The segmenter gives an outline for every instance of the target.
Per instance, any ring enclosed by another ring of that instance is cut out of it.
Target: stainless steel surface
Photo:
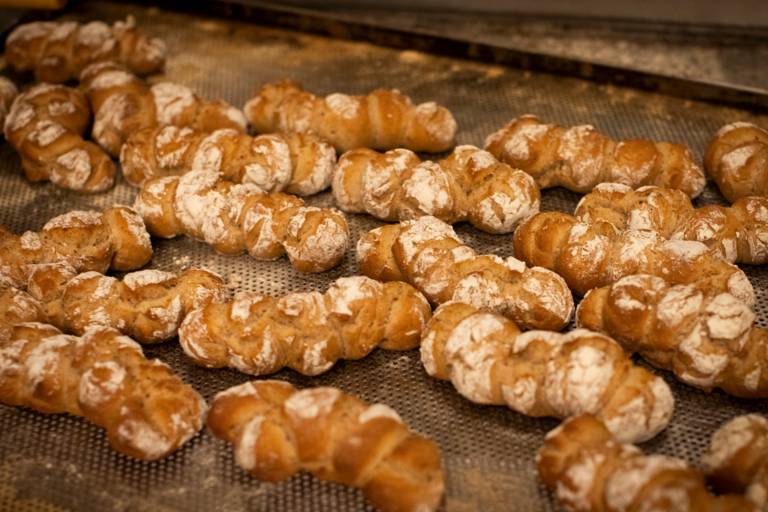
[[[435,100],[450,107],[460,126],[458,142],[482,145],[484,137],[518,114],[531,113],[562,124],[592,123],[615,137],[650,137],[687,143],[700,158],[710,135],[723,123],[742,119],[768,126],[768,119],[742,111],[609,86],[471,62],[318,37],[242,23],[215,21],[158,10],[93,3],[70,15],[79,19],[117,19],[131,12],[151,32],[168,38],[170,53],[166,74],[152,80],[170,79],[190,85],[207,97],[221,97],[241,106],[257,84],[283,78],[298,79],[311,91],[362,93],[377,87],[398,87],[418,101]],[[74,417],[44,415],[20,408],[0,407],[0,510],[185,510],[346,511],[366,508],[360,491],[301,475],[278,484],[258,483],[236,465],[230,447],[204,432],[168,459],[149,463],[131,460],[112,451],[100,429]],[[501,407],[477,406],[460,397],[449,384],[428,378],[420,364],[417,350],[401,353],[378,351],[361,361],[343,362],[321,377],[307,378],[286,370],[272,376],[300,386],[333,385],[372,401],[382,401],[394,407],[413,428],[434,438],[442,447],[447,477],[446,511],[553,510],[555,506],[536,478],[534,456],[546,432],[557,424],[557,420],[528,418]],[[259,263],[246,256],[228,257],[215,254],[208,246],[186,239],[156,241],[152,268],[174,270],[199,264],[223,274],[234,288],[276,294],[297,290],[324,290],[333,279],[357,272],[352,249],[340,268],[320,275],[298,275],[286,261]],[[48,184],[30,184],[23,179],[18,158],[5,143],[0,148],[0,221],[17,231],[40,228],[49,217],[76,208],[100,208],[115,203],[131,203],[136,191],[121,181],[112,192],[87,197],[59,190]],[[718,392],[706,394],[678,384],[668,373],[663,373],[678,401],[671,426],[643,449],[676,455],[695,463],[714,429],[733,415],[764,409],[764,403],[731,399]],[[232,370],[205,370],[189,362],[175,342],[145,349],[148,355],[163,359],[209,399],[217,392],[249,378]],[[503,255],[512,255],[511,237],[483,234],[464,224],[456,230],[474,248]],[[758,294],[758,312],[761,325],[768,325],[768,270],[746,268]],[[573,210],[579,196],[559,189],[543,192],[544,209]],[[365,215],[349,216],[354,242],[361,232],[381,224]],[[698,203],[723,202],[719,194],[710,186]],[[314,204],[331,204],[327,192],[311,200]]]
[[[768,26],[768,14],[761,0],[735,0],[726,4],[715,0],[627,0],[620,2],[609,0],[591,0],[587,2],[573,2],[568,0],[476,0],[469,2],[462,0],[289,0],[282,3],[333,9],[361,9],[418,10],[442,13],[447,12],[480,12],[494,15],[506,13],[562,16],[572,18],[593,18],[639,20],[646,21],[745,26]]]
[[[512,48],[666,76],[750,87],[768,92],[768,75],[761,64],[768,59],[768,28],[724,27],[690,24],[671,24],[656,20],[635,21],[541,15],[534,13],[494,13],[399,10],[390,8],[356,9],[348,6],[325,12],[347,17],[352,20],[438,36],[459,38],[501,48]]]
[[[768,112],[768,91],[762,70],[768,33],[762,27],[732,27],[629,20],[582,19],[530,14],[496,14],[422,11],[416,6],[410,10],[384,9],[323,9],[289,5],[269,0],[215,0],[203,6],[177,0],[165,0],[161,3],[175,9],[275,25],[290,29],[363,41],[403,49],[418,49],[437,54],[501,64],[529,70],[590,79],[594,82],[629,86],[688,99],[697,99]]]

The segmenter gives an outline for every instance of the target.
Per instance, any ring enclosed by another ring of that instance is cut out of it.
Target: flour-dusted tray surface
[[[258,84],[285,78],[298,79],[308,90],[325,95],[332,92],[363,93],[378,87],[397,87],[418,102],[434,100],[450,108],[459,123],[458,142],[482,146],[485,137],[515,116],[528,112],[565,125],[590,123],[614,137],[644,137],[687,143],[700,159],[709,136],[726,121],[749,120],[768,127],[768,119],[751,116],[746,112],[572,79],[549,76],[473,62],[308,35],[249,24],[200,18],[171,12],[105,3],[90,3],[69,15],[73,18],[115,20],[132,12],[142,27],[168,40],[169,52],[166,74],[150,80],[173,80],[190,86],[207,98],[222,98],[241,106]],[[357,511],[367,507],[359,491],[301,474],[279,484],[258,483],[236,465],[230,447],[204,432],[168,459],[149,463],[131,460],[112,451],[100,429],[78,418],[0,406],[0,510],[164,510]],[[377,351],[361,361],[342,361],[325,375],[309,379],[287,369],[272,376],[302,386],[332,385],[371,401],[380,401],[394,407],[413,428],[434,438],[442,448],[447,478],[446,511],[554,510],[554,502],[536,478],[534,458],[546,432],[558,424],[556,420],[528,418],[501,407],[475,405],[459,396],[450,384],[428,378],[415,350],[405,353]],[[258,262],[246,256],[224,257],[202,244],[184,238],[154,241],[155,253],[150,268],[174,271],[190,266],[203,266],[224,275],[233,289],[279,295],[290,291],[324,290],[337,277],[355,274],[354,242],[341,266],[321,275],[298,274],[286,261]],[[99,209],[114,203],[131,204],[136,191],[122,181],[108,193],[88,197],[60,190],[49,184],[30,184],[22,178],[19,159],[5,143],[0,148],[0,222],[15,230],[40,229],[49,217],[75,209]],[[738,414],[760,411],[764,404],[729,398],[718,391],[709,395],[677,383],[669,373],[663,373],[678,402],[671,426],[643,449],[678,456],[696,463],[712,432],[724,421]],[[175,341],[144,349],[148,355],[164,360],[206,397],[250,378],[233,370],[205,370],[188,361]],[[512,255],[511,236],[488,235],[461,224],[456,230],[476,251]],[[745,268],[757,292],[759,324],[768,326],[768,270]],[[543,192],[543,209],[572,212],[580,196],[558,189]],[[363,215],[349,215],[352,239],[381,223]],[[710,185],[697,205],[723,201],[719,193]],[[331,205],[332,197],[327,192],[309,200],[312,204]]]

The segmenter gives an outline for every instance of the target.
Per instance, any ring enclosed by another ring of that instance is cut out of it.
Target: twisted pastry
[[[768,510],[768,419],[755,413],[734,418],[723,425],[712,436],[709,447],[701,459],[709,482],[720,492],[745,494],[761,511]]]
[[[353,213],[368,213],[379,219],[390,221],[410,220],[428,214],[449,223],[467,220],[479,229],[492,233],[511,233],[520,221],[538,212],[541,194],[529,175],[499,162],[487,152],[468,145],[456,147],[449,157],[438,162],[422,161],[411,151],[399,148],[382,154],[368,149],[359,149],[343,153],[333,180],[333,192],[336,203],[343,211]]]
[[[258,133],[285,132],[303,132],[312,131],[331,143],[340,152],[362,147],[385,150],[401,147],[415,151],[440,152],[450,149],[453,145],[457,125],[451,113],[446,108],[431,102],[414,105],[409,97],[396,90],[378,89],[365,96],[353,96],[337,93],[322,98],[303,90],[299,84],[287,80],[263,86],[244,106],[245,116]]]
[[[184,234],[212,245],[214,249],[225,254],[238,254],[245,250],[255,259],[274,260],[286,253],[292,265],[301,272],[321,272],[336,266],[345,255],[349,235],[346,220],[342,214],[334,209],[307,207],[299,197],[279,193],[265,194],[253,184],[237,184],[224,180],[220,173],[207,171],[192,171],[180,177],[155,178],[145,182],[138,195],[134,206],[144,219],[151,234],[167,238]]]
[[[13,82],[4,77],[0,77],[0,127],[4,127],[6,117],[9,111],[11,105],[18,93],[18,90]]]
[[[337,210],[307,206],[298,197],[280,193],[266,194],[253,184],[237,184],[224,180],[220,173],[208,171],[193,171],[184,175],[152,179],[146,182],[136,198],[135,208],[144,218],[150,233],[169,239],[184,234],[212,245],[214,249],[225,254],[238,254],[245,250],[256,259],[275,260],[286,254],[291,263],[299,272],[322,272],[336,266],[343,257],[347,247],[349,232],[346,219]]]
[[[137,196],[135,206],[146,222],[150,233],[167,239],[183,234],[210,244],[214,249],[225,254],[238,254],[245,250],[254,258],[262,260],[275,260],[286,254],[292,265],[300,272],[323,272],[337,265],[346,252],[349,235],[349,229],[344,215],[334,209],[306,206],[298,197],[280,193],[266,194],[253,184],[237,184],[224,180],[219,172],[193,171],[179,177],[155,178],[146,182]]]
[[[617,440],[600,420],[588,414],[565,420],[555,429],[548,433],[537,457],[539,477],[547,487],[554,490],[558,502],[563,509],[575,512],[673,511],[678,512],[759,512],[750,502],[741,496],[713,496],[707,489],[703,474],[681,459],[655,454],[646,455],[634,445],[624,444]]]
[[[126,66],[133,72],[142,75],[160,71],[165,64],[166,46],[162,39],[150,37],[137,28],[133,17],[129,15],[125,21],[118,21],[112,27],[98,20],[83,25],[75,22],[34,22],[21,25],[12,31],[5,43],[5,58],[9,65],[17,71],[33,71],[38,82],[62,83],[77,78],[82,70],[91,63],[105,61],[114,61]]]
[[[8,405],[28,407],[44,413],[67,413],[83,417],[106,430],[108,439],[115,450],[137,459],[152,460],[164,457],[180,447],[201,428],[206,405],[200,395],[187,385],[162,362],[145,358],[139,345],[113,328],[93,327],[81,337],[65,335],[53,326],[39,323],[27,323],[10,326],[7,336],[0,341],[0,402]]]
[[[610,431],[620,439],[633,442],[650,439],[666,427],[672,415],[674,400],[669,388],[663,380],[647,370],[634,365],[619,345],[604,335],[578,328],[565,334],[548,331],[529,331],[522,334],[515,323],[499,315],[482,312],[472,306],[453,302],[439,306],[422,334],[421,360],[429,376],[451,381],[460,394],[471,401],[482,404],[506,405],[517,412],[533,417],[550,416],[565,418],[586,412],[595,414],[604,421]]]
[[[209,134],[185,128],[169,126],[162,128],[150,128],[134,133],[123,146],[120,155],[123,174],[129,183],[139,186],[148,179],[157,176],[180,175],[192,170],[220,171],[226,179],[238,183],[253,183],[266,192],[285,192],[302,196],[316,194],[329,186],[336,166],[336,153],[332,146],[313,134],[290,133],[252,137],[229,130],[218,130]]]
[[[581,295],[594,288],[610,284],[625,276],[642,273],[657,275],[677,284],[694,284],[713,293],[728,292],[749,305],[754,304],[754,290],[745,273],[734,265],[712,254],[703,243],[683,240],[665,240],[652,231],[626,230],[621,232],[606,222],[585,223],[568,214],[557,212],[548,212],[538,214],[522,224],[514,233],[514,253],[529,265],[539,265],[557,272],[575,292]]]
[[[94,271],[102,273],[111,268],[118,271],[135,270],[145,265],[153,255],[149,235],[141,218],[136,212],[126,206],[116,206],[100,211],[72,211],[49,220],[40,232],[27,231],[21,235],[15,235],[0,225],[0,274],[4,274],[18,288],[24,289],[33,270],[40,264],[53,263],[66,263],[77,272]]]
[[[232,444],[238,464],[258,479],[273,482],[283,480],[302,470],[311,472],[318,478],[360,488],[369,502],[380,511],[427,512],[436,510],[444,493],[444,478],[439,447],[431,440],[410,430],[395,411],[383,404],[368,404],[336,388],[325,387],[297,390],[287,382],[267,380],[244,383],[219,393],[213,401],[205,423],[214,435]]]
[[[715,135],[707,147],[704,158],[704,165],[708,174],[716,183],[722,194],[731,202],[747,196],[768,196],[768,131],[750,123],[737,122],[723,126]]]
[[[592,125],[584,125],[567,128],[552,124],[545,124],[533,115],[525,115],[515,119],[486,139],[485,148],[501,161],[532,175],[540,188],[561,186],[578,193],[587,193],[600,183],[607,182],[623,183],[633,188],[649,185],[679,189],[692,198],[702,193],[706,181],[703,171],[695,162],[690,150],[679,144],[641,140],[616,141],[600,133]]]
[[[716,255],[731,263],[764,264],[768,261],[768,197],[747,197],[739,199],[730,207],[710,205],[695,209],[689,198],[679,190],[649,186],[634,190],[622,184],[605,183],[599,185],[590,193],[584,196],[577,206],[574,214],[579,221],[591,223],[602,221],[610,223],[619,230],[653,230],[665,239],[690,240],[702,242]]]
[[[287,366],[305,375],[313,376],[327,371],[340,359],[361,359],[378,346],[388,350],[408,350],[418,346],[421,331],[432,313],[429,305],[422,295],[409,285],[399,282],[383,283],[361,276],[338,278],[323,295],[317,292],[294,293],[278,298],[266,297],[252,293],[240,293],[230,303],[212,303],[191,312],[183,322],[179,332],[179,341],[185,352],[198,363],[208,367],[232,367],[249,374],[262,375],[273,373]]]
[[[121,66],[110,62],[101,62],[87,67],[80,75],[81,87],[88,97],[94,114],[93,139],[111,155],[117,157],[123,145],[131,134],[145,128],[168,126],[189,127],[199,131],[212,132],[219,129],[231,129],[241,133],[245,132],[247,122],[242,112],[223,100],[203,100],[187,87],[176,83],[162,82],[150,86]]]
[[[536,328],[559,330],[567,324],[573,311],[573,298],[565,282],[555,273],[539,267],[527,268],[524,263],[514,258],[503,259],[494,255],[476,255],[472,249],[462,243],[451,226],[433,217],[425,216],[417,220],[382,226],[362,235],[357,243],[357,255],[360,271],[371,278],[383,281],[405,281],[416,287],[433,305],[453,300],[508,316],[525,329]]]
[[[747,398],[768,398],[768,330],[754,326],[755,316],[750,307],[731,294],[704,291],[697,285],[674,285],[659,277],[641,274],[624,278],[611,285],[590,291],[579,304],[576,321],[578,325],[605,333],[613,337],[629,351],[638,353],[655,366],[672,371],[683,382],[707,391],[717,387],[732,395]]]
[[[38,84],[16,97],[12,104],[4,125],[5,138],[20,155],[26,178],[32,181],[49,180],[56,185],[66,189],[84,192],[99,192],[110,188],[114,183],[115,167],[109,156],[94,143],[84,140],[82,136],[90,122],[90,112],[86,100],[77,90],[58,85]]]
[[[154,270],[144,270],[127,274],[120,280],[92,271],[79,274],[66,264],[49,264],[36,267],[31,274],[28,286],[29,294],[39,301],[45,313],[46,321],[67,332],[80,335],[92,326],[97,325],[115,328],[141,343],[155,343],[165,341],[176,336],[181,321],[194,309],[225,298],[227,293],[223,280],[218,276],[204,269],[188,269],[178,274]]]

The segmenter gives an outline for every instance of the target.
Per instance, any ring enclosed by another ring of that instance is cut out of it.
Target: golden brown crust
[[[476,255],[472,249],[462,243],[450,226],[433,217],[426,216],[416,220],[377,228],[361,236],[356,247],[360,271],[372,278],[383,280],[403,280],[416,287],[435,305],[452,299],[506,315],[524,328],[562,329],[569,321],[573,308],[573,299],[564,281],[558,275],[543,268],[528,268],[520,261],[513,258],[502,259],[494,255]]]
[[[694,284],[711,292],[729,292],[748,304],[754,303],[754,290],[744,272],[734,265],[711,253],[703,243],[684,240],[665,240],[655,232],[644,230],[618,230],[607,222],[581,223],[576,217],[560,212],[545,212],[532,217],[517,229],[513,237],[515,255],[530,265],[538,265],[556,272],[564,278],[570,288],[581,295],[594,288],[610,284],[625,276],[642,273],[658,275],[676,284]]]
[[[768,196],[768,131],[750,123],[738,122],[723,126],[714,136],[707,148],[704,158],[705,169],[717,184],[722,194],[731,202],[747,196]]]
[[[616,141],[598,132],[590,124],[566,128],[552,124],[545,124],[533,115],[525,115],[515,119],[486,139],[485,148],[501,161],[532,174],[540,188],[560,186],[579,193],[587,193],[600,183],[613,182],[625,184],[635,189],[646,184],[678,189],[690,197],[697,197],[703,189],[706,181],[702,170],[695,162],[689,149],[679,144],[641,140]]]
[[[126,274],[121,280],[95,272],[77,274],[66,264],[39,265],[32,271],[28,285],[29,293],[39,301],[45,311],[46,321],[69,333],[80,335],[95,325],[115,328],[141,343],[155,343],[165,341],[176,336],[179,325],[189,312],[210,302],[223,300],[226,296],[226,286],[219,276],[203,269],[187,269],[177,275],[156,270],[145,270]]]
[[[15,84],[10,80],[4,77],[0,77],[0,127],[4,127],[6,117],[10,109],[10,107],[13,101],[18,94],[18,90]]]
[[[243,134],[246,128],[246,121],[241,111],[221,100],[204,100],[187,87],[176,83],[162,82],[150,86],[122,66],[111,62],[99,62],[84,69],[80,76],[80,86],[89,99],[94,115],[92,135],[95,141],[109,154],[116,157],[130,135],[142,129],[167,126],[185,127],[206,132],[229,128]]]
[[[757,414],[748,414],[733,418],[724,424],[714,433],[701,461],[708,480],[718,492],[745,494],[760,510],[764,510],[768,504],[768,445],[768,418]]]
[[[413,105],[409,97],[396,90],[378,89],[365,96],[353,96],[337,93],[322,98],[305,91],[296,83],[288,80],[264,85],[246,104],[244,109],[249,122],[258,133],[287,132],[314,132],[330,142],[340,152],[363,147],[378,149],[406,148],[414,151],[437,152],[446,151],[453,146],[457,123],[447,109],[432,102]]]
[[[196,170],[180,176],[154,178],[145,182],[138,195],[134,206],[144,219],[150,232],[154,235],[169,238],[184,234],[207,243],[223,254],[238,254],[246,251],[255,258],[265,260],[277,259],[286,253],[293,267],[302,272],[322,272],[336,266],[345,255],[349,234],[345,217],[335,209],[304,206],[303,201],[297,197],[281,193],[265,194],[254,184],[238,184],[225,180],[219,172]]]
[[[179,332],[179,340],[184,351],[198,363],[208,367],[231,367],[253,375],[263,375],[275,372],[286,366],[306,375],[316,375],[327,371],[340,359],[361,359],[378,346],[388,350],[407,350],[418,346],[421,332],[431,313],[429,305],[422,295],[408,284],[398,282],[383,283],[361,276],[338,278],[323,295],[315,292],[289,294],[279,298],[264,297],[253,293],[242,293],[227,303],[211,303],[193,310],[184,321]]]
[[[140,346],[114,329],[103,327],[90,328],[82,337],[65,335],[52,326],[38,323],[12,325],[0,343],[0,357],[5,362],[0,374],[0,402],[10,405],[29,407],[44,413],[67,413],[83,417],[105,429],[111,445],[119,452],[138,459],[152,460],[166,456],[180,447],[201,428],[205,407],[202,397],[182,381],[161,361],[144,359]]]
[[[149,235],[141,218],[136,212],[126,206],[114,206],[101,212],[91,211],[73,211],[50,219],[40,232],[28,231],[20,235],[14,234],[4,228],[0,229],[0,272],[12,280],[15,286],[22,289],[26,287],[30,274],[38,265],[52,263],[64,263],[72,267],[75,272],[95,271],[103,273],[110,268],[120,271],[135,270],[145,265],[153,255]]]
[[[27,179],[32,181],[49,180],[59,187],[80,192],[102,192],[114,184],[115,167],[109,156],[94,143],[84,140],[82,136],[90,122],[90,110],[84,97],[78,90],[58,85],[38,84],[17,96],[10,108],[4,128],[5,138],[20,155]]]
[[[137,28],[133,17],[129,16],[125,21],[119,21],[111,26],[99,21],[82,24],[70,21],[60,22],[36,22],[20,25],[6,38],[5,57],[11,67],[18,71],[33,71],[37,82],[62,83],[77,78],[85,67],[95,62],[112,61],[127,66],[132,72],[142,75],[160,71],[164,66],[166,54],[165,44],[161,39],[150,37]]]
[[[364,275],[380,281],[407,281],[406,275],[401,271],[392,251],[395,242],[401,231],[401,224],[387,224],[363,234],[359,239],[357,247],[357,257],[359,270]]]
[[[192,170],[204,170],[222,173],[226,179],[238,183],[253,183],[265,192],[285,192],[302,196],[316,194],[329,186],[336,166],[336,156],[334,148],[316,135],[295,133],[267,135],[253,137],[230,130],[218,130],[210,133],[172,126],[143,129],[133,134],[123,146],[120,155],[122,171],[128,182],[137,187],[151,177],[180,175]]]
[[[590,291],[581,302],[577,311],[577,325],[605,333],[615,338],[629,351],[638,353],[654,365],[671,371],[685,383],[706,390],[717,387],[733,395],[748,398],[768,398],[768,330],[754,326],[755,317],[750,307],[729,293],[708,292],[696,284],[676,285],[657,276],[640,274],[623,278],[611,285]]]
[[[528,331],[523,334],[513,322],[499,315],[484,312],[462,303],[447,303],[438,308],[422,334],[421,359],[428,374],[439,379],[450,380],[461,395],[476,403],[502,405],[529,416],[549,416],[564,418],[585,412],[596,414],[618,438],[633,442],[650,439],[667,426],[672,414],[674,401],[670,390],[661,378],[642,368],[635,366],[618,344],[606,336],[582,328],[564,334],[548,331]]]
[[[501,163],[487,152],[465,144],[458,147],[446,158],[438,162],[422,161],[411,151],[403,149],[392,150],[382,154],[368,149],[358,149],[344,153],[340,158],[333,182],[333,191],[336,203],[343,211],[357,213],[366,212],[381,220],[400,221],[430,215],[449,223],[468,221],[481,230],[493,233],[511,233],[519,222],[539,211],[540,193],[532,178],[525,173]]]
[[[768,197],[744,197],[738,200],[730,207],[711,205],[694,208],[689,198],[679,190],[650,186],[642,187],[636,190],[621,184],[605,183],[597,186],[593,191],[582,198],[573,214],[583,222],[606,222],[621,230],[630,229],[653,230],[666,239],[692,240],[704,243],[712,253],[732,263],[761,264],[768,262]]]
[[[720,512],[759,511],[749,501],[739,495],[713,496],[707,489],[702,473],[681,459],[653,454],[645,455],[635,446],[618,442],[601,422],[588,413],[567,420],[547,435],[538,455],[538,469],[540,477],[546,486],[553,490],[560,505],[565,509],[577,512],[614,512],[632,510],[683,512],[716,511]]]
[[[47,315],[43,305],[28,293],[15,287],[13,282],[0,273],[0,339],[4,339],[9,336],[13,325],[30,322],[47,322]]]
[[[287,382],[267,380],[244,383],[220,393],[213,399],[206,423],[212,433],[233,445],[238,464],[260,480],[281,481],[302,470],[311,472],[319,478],[361,488],[367,499],[378,509],[384,511],[423,512],[436,510],[442,500],[444,481],[440,450],[433,441],[410,430],[392,409],[382,404],[370,405],[335,388],[325,387],[297,390]]]

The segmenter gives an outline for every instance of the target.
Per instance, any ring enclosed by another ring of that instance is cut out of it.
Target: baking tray
[[[568,78],[318,36],[253,24],[209,19],[162,10],[107,3],[88,3],[66,13],[68,18],[116,20],[133,13],[144,28],[167,39],[170,50],[166,73],[151,80],[172,80],[189,85],[207,97],[220,97],[241,106],[258,84],[284,78],[295,78],[316,93],[363,93],[377,87],[397,87],[419,101],[435,100],[449,107],[459,122],[458,142],[482,145],[484,137],[514,117],[527,112],[566,125],[591,122],[613,137],[646,137],[687,143],[700,158],[710,135],[724,123],[742,119],[768,126],[768,119],[745,111]],[[78,418],[0,406],[0,510],[68,510],[169,511],[173,510],[348,511],[367,510],[361,492],[302,474],[278,484],[259,483],[236,465],[229,445],[203,432],[169,458],[154,462],[135,461],[112,451],[100,429]],[[376,351],[364,360],[341,362],[325,375],[309,379],[286,369],[272,376],[302,386],[334,385],[368,400],[391,404],[413,428],[434,438],[442,448],[447,483],[445,511],[556,510],[553,500],[536,478],[534,458],[546,432],[558,424],[557,420],[528,418],[502,407],[475,405],[459,396],[450,384],[427,377],[416,350],[407,352]],[[275,294],[304,290],[324,290],[335,278],[357,272],[352,248],[340,267],[319,275],[298,274],[286,261],[258,262],[246,256],[225,258],[201,243],[183,239],[154,241],[155,253],[150,268],[176,271],[188,266],[203,266],[223,274],[233,289]],[[88,196],[62,191],[49,184],[29,184],[22,176],[19,159],[6,143],[0,146],[0,221],[14,230],[39,229],[49,217],[77,208],[102,208],[115,203],[131,204],[136,191],[121,181],[108,193]],[[707,394],[677,383],[669,373],[662,373],[678,400],[670,428],[642,447],[649,451],[676,455],[696,464],[713,430],[734,415],[764,410],[765,402],[737,400],[718,392]],[[231,370],[205,370],[191,363],[174,341],[144,349],[148,356],[161,358],[207,398],[250,377]],[[466,225],[457,225],[458,234],[475,249],[505,256],[512,254],[511,236],[486,235]],[[768,326],[768,271],[755,267],[745,267],[757,293],[759,325]],[[543,210],[572,211],[579,197],[560,188],[543,192]],[[381,223],[364,215],[349,215],[353,239]],[[696,204],[723,203],[721,195],[710,185]],[[309,199],[312,204],[331,205],[330,193]]]

